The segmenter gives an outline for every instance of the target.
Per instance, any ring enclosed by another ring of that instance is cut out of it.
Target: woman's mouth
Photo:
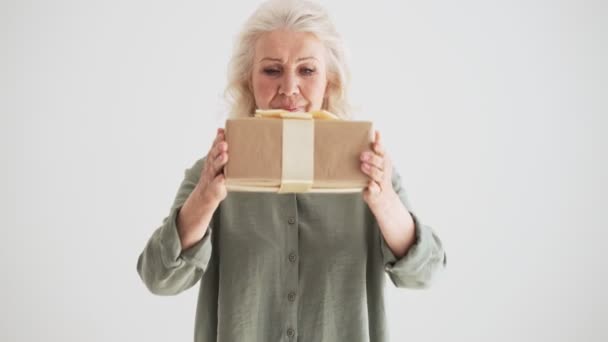
[[[280,107],[275,109],[285,110],[291,112],[301,112],[305,111],[304,108],[300,107],[295,107],[288,106],[284,107]]]

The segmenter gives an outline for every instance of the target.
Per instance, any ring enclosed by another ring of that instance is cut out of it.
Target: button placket
[[[288,199],[288,204],[284,213],[288,214],[285,217],[287,223],[285,232],[287,245],[285,251],[288,253],[285,260],[286,266],[286,275],[284,293],[284,300],[285,324],[284,328],[288,341],[295,339],[297,329],[298,301],[297,291],[298,287],[299,263],[297,262],[298,256],[298,220],[297,199],[296,194],[292,194]]]

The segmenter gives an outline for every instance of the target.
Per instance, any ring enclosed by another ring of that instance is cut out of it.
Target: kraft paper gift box
[[[293,113],[282,111],[257,111],[256,117],[230,119],[226,120],[225,136],[228,146],[228,162],[224,168],[227,190],[232,191],[250,191],[288,193],[311,192],[359,192],[368,185],[369,179],[360,169],[360,153],[371,149],[373,140],[372,122],[342,120],[325,111],[310,113]]]

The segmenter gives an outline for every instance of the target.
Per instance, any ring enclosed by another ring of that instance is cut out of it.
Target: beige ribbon
[[[307,192],[311,189],[314,178],[314,120],[283,120],[282,157],[282,175],[279,193],[294,193]]]
[[[318,111],[309,113],[293,112],[278,110],[266,111],[258,110],[254,117],[271,118],[278,118],[282,119],[282,170],[281,182],[278,193],[299,193],[311,191],[314,178],[314,118],[334,120],[339,119],[334,115],[325,111]]]

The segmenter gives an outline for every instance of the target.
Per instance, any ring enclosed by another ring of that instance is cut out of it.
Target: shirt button
[[[293,225],[294,223],[295,225],[296,220],[295,222],[295,218],[291,217],[288,219],[288,223]]]
[[[287,331],[287,336],[291,338],[292,337],[295,335],[295,330],[291,328],[288,328]]]
[[[292,302],[295,301],[296,297],[296,293],[294,292],[290,292],[288,295],[288,300]]]
[[[293,263],[295,262],[297,258],[295,253],[291,253],[290,255],[289,253],[289,261]]]

